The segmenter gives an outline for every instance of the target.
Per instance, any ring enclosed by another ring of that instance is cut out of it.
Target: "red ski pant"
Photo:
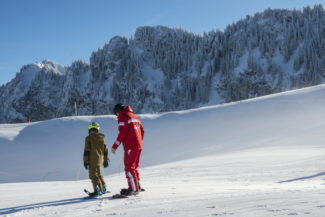
[[[124,154],[124,158],[125,172],[128,183],[128,187],[134,191],[140,190],[139,189],[138,183],[140,179],[139,173],[137,169],[139,165],[139,163],[141,152],[143,150],[131,149],[129,150],[125,150]]]

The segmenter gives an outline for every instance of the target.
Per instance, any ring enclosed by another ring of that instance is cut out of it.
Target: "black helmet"
[[[113,112],[116,116],[118,112],[119,114],[125,107],[123,104],[119,103],[115,105],[113,111]]]

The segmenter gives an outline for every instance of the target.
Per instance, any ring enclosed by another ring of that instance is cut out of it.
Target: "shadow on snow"
[[[321,176],[324,176],[325,174],[325,172],[322,172],[314,175],[302,177],[288,180],[276,182],[279,183],[285,183],[299,181],[303,180],[310,179]]]
[[[17,212],[35,209],[40,208],[48,207],[53,206],[61,206],[73,204],[86,202],[93,201],[97,199],[112,199],[111,195],[110,197],[100,197],[96,198],[87,197],[75,198],[63,200],[54,201],[38,203],[25,205],[17,206],[13,207],[5,208],[0,209],[0,215],[8,214],[12,214]]]

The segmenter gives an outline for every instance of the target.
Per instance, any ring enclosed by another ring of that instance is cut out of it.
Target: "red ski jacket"
[[[126,151],[131,149],[134,150],[134,149],[141,150],[143,149],[142,144],[142,143],[144,136],[144,130],[140,120],[133,112],[131,106],[127,106],[118,116],[118,124],[119,134],[112,148],[116,150],[122,142],[123,144],[125,152]]]

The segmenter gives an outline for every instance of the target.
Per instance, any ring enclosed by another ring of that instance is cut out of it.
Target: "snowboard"
[[[87,199],[88,198],[96,198],[101,196],[93,195],[95,196],[91,195],[91,191],[90,193],[87,189],[84,189],[84,192],[89,196],[85,198]]]
[[[112,199],[119,199],[128,198],[130,197],[125,195],[119,194],[114,194],[112,197]],[[85,198],[87,199],[88,198],[97,198],[102,196],[103,194],[99,196],[96,195],[94,196],[91,195],[91,191],[90,193],[87,189],[84,189],[84,192],[89,196]],[[105,194],[108,193],[110,193],[108,190]],[[144,191],[144,189],[141,189],[141,191]],[[133,194],[132,196],[134,196]]]
[[[124,195],[120,193],[121,194],[116,194],[112,196],[112,199],[116,199],[129,198],[130,196],[134,196],[139,194],[137,192],[136,194],[127,196],[128,195]],[[143,192],[146,190],[142,189],[139,191]],[[123,189],[120,191],[126,190],[128,189]]]
[[[128,198],[129,196],[124,195],[120,194],[116,194],[112,196],[112,199],[117,199]]]
[[[108,193],[110,193],[110,191],[108,191],[104,194],[102,194],[99,196],[96,195],[92,196],[91,193],[92,192],[90,192],[86,189],[84,189],[84,192],[89,196],[85,198],[97,198],[102,196]]]

